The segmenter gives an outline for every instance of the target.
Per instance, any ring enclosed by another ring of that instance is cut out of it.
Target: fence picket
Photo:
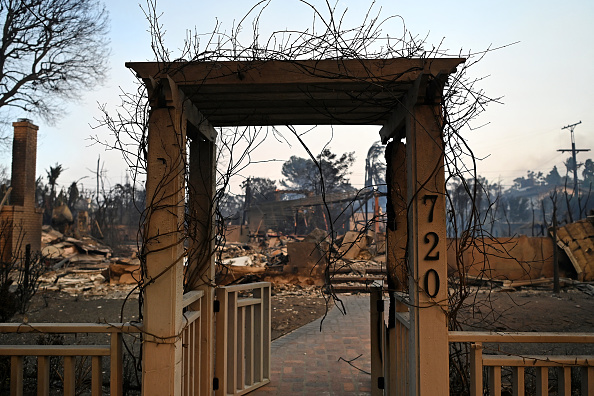
[[[571,396],[571,367],[565,366],[558,368],[558,396]]]
[[[37,356],[37,396],[49,396],[50,390],[50,356]]]
[[[536,394],[539,396],[548,396],[549,392],[548,391],[548,367],[537,367],[536,370]]]
[[[76,386],[75,365],[75,356],[65,356],[63,364],[63,380],[64,396],[75,396],[76,392],[75,391]]]
[[[91,371],[91,392],[92,396],[100,396],[103,394],[102,389],[102,356],[92,356]],[[49,393],[49,387],[48,390]]]
[[[489,396],[501,396],[502,383],[501,382],[501,366],[489,366]]]

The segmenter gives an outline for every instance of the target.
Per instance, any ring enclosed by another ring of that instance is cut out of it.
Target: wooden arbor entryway
[[[442,116],[442,91],[447,78],[464,59],[409,59],[357,60],[224,62],[127,63],[147,85],[151,108],[148,135],[147,201],[149,208],[145,230],[145,273],[143,391],[145,395],[180,395],[182,391],[182,334],[186,318],[183,313],[184,299],[191,310],[200,313],[199,345],[199,394],[211,394],[215,359],[222,351],[215,347],[214,307],[215,299],[213,244],[214,238],[213,205],[216,160],[216,127],[287,125],[378,125],[383,143],[393,139],[387,149],[391,199],[388,238],[388,267],[392,285],[408,285],[411,319],[408,394],[442,395],[448,387],[448,334],[446,322],[447,304]],[[191,239],[187,266],[184,270],[183,224],[187,212]],[[183,274],[195,274],[186,283],[193,294],[183,293]],[[186,181],[189,207],[186,212]],[[408,242],[408,265],[404,260]]]

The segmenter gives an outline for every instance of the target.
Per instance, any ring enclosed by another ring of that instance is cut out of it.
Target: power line
[[[570,149],[558,149],[557,151],[563,152],[570,151],[572,152],[573,163],[574,183],[574,193],[578,193],[578,185],[577,164],[577,160],[576,156],[578,152],[586,151],[590,151],[590,149],[576,149],[575,144],[574,130],[577,125],[581,124],[581,120],[577,123],[571,124],[561,128],[562,129],[570,129],[571,134],[571,138],[572,148]]]

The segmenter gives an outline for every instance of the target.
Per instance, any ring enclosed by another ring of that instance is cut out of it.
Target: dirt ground
[[[594,332],[594,297],[574,288],[563,288],[560,294],[556,295],[550,290],[541,290],[530,288],[514,292],[490,292],[484,289],[477,289],[466,301],[458,316],[464,330],[525,331]],[[117,286],[100,296],[74,296],[58,291],[40,290],[34,298],[28,313],[24,315],[18,315],[13,318],[13,322],[114,322],[138,320],[139,315],[137,295],[133,293],[126,301],[125,298],[132,287]],[[319,288],[312,287],[306,288],[289,285],[273,286],[271,322],[273,340],[322,316],[326,311],[326,301]]]
[[[134,293],[126,300],[127,291],[132,288],[116,287],[106,296],[89,295],[85,296],[74,296],[63,292],[48,290],[40,290],[33,299],[29,311],[26,315],[17,315],[11,320],[15,322],[74,322],[85,323],[134,321],[139,319],[138,296]],[[326,312],[326,303],[319,289],[309,288],[305,289],[297,286],[284,285],[273,288],[271,304],[272,308],[271,317],[272,339],[275,339],[320,317]]]

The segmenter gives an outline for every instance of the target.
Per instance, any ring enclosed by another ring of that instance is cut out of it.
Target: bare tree
[[[0,27],[2,34],[0,49],[0,110],[16,109],[39,115],[48,122],[54,122],[63,110],[60,99],[68,100],[77,99],[85,91],[104,80],[108,66],[107,62],[109,50],[106,35],[108,28],[108,14],[103,5],[97,0],[0,0]]]

